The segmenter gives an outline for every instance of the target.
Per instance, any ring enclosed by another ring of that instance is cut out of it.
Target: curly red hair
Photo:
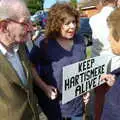
[[[47,24],[46,25],[45,32],[46,38],[51,39],[56,39],[60,34],[61,25],[64,23],[65,19],[69,16],[74,16],[76,20],[77,27],[76,31],[79,27],[79,20],[80,22],[79,17],[79,12],[68,3],[57,3],[53,5],[50,10],[48,14]]]

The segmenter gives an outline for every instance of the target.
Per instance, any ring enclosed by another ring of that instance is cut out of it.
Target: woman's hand
[[[56,99],[58,92],[57,94],[57,89],[54,87],[50,85],[47,85],[45,90],[45,94],[52,100]]]
[[[102,77],[100,79],[105,81],[106,82],[108,86],[113,86],[113,84],[114,84],[116,80],[115,79],[115,75],[109,74],[105,74],[100,76]]]
[[[56,99],[58,92],[57,94],[57,89],[54,87],[50,85],[47,85],[41,78],[38,74],[34,65],[32,67],[32,74],[35,80],[36,85],[38,85],[45,93],[48,97],[52,100]]]
[[[83,97],[83,101],[86,107],[87,103],[88,104],[90,96],[90,93],[88,92],[84,94]]]

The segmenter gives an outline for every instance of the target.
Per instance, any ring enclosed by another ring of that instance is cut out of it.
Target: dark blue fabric
[[[82,37],[78,36],[74,39],[74,44],[71,50],[72,51],[68,51],[63,48],[58,44],[56,40],[48,40],[47,46],[46,43],[42,40],[40,43],[39,48],[35,46],[32,50],[30,54],[30,59],[32,62],[34,64],[40,67],[37,67],[39,74],[46,83],[54,86],[58,88],[60,94],[61,94],[62,88],[62,70],[63,66],[65,66],[79,61],[85,59],[86,56],[85,45],[83,40]],[[82,101],[81,97],[77,97],[77,98],[71,101],[64,105],[59,104],[61,108],[62,114],[65,117],[69,117],[83,114],[83,108]],[[39,94],[39,101],[45,111],[48,106],[50,106],[50,107],[51,109],[47,110],[47,114],[50,113],[54,112],[53,110],[53,106],[50,104],[54,102],[50,100],[42,93],[42,97],[41,94],[41,93],[37,91]],[[57,102],[56,105],[56,109],[58,109],[59,108]],[[43,97],[44,96],[44,98],[47,100],[43,100]],[[55,101],[58,102],[59,98]],[[48,100],[50,102],[47,104]],[[55,112],[57,115],[56,111]],[[55,119],[50,119],[53,120]]]
[[[120,120],[120,68],[119,68],[111,73],[116,75],[116,79],[117,79],[115,83],[110,89],[107,93],[105,97],[105,101],[102,115],[101,120]]]

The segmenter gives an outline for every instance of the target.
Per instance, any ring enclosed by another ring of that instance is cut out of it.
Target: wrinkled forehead
[[[21,9],[18,11],[11,12],[10,16],[8,17],[14,20],[21,21],[19,22],[28,21],[30,19],[30,15],[28,11],[25,9]]]

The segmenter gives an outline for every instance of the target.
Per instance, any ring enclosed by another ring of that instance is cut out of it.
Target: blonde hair
[[[113,38],[117,41],[120,39],[120,8],[116,8],[110,15],[107,20],[108,24],[109,27],[112,33]]]

